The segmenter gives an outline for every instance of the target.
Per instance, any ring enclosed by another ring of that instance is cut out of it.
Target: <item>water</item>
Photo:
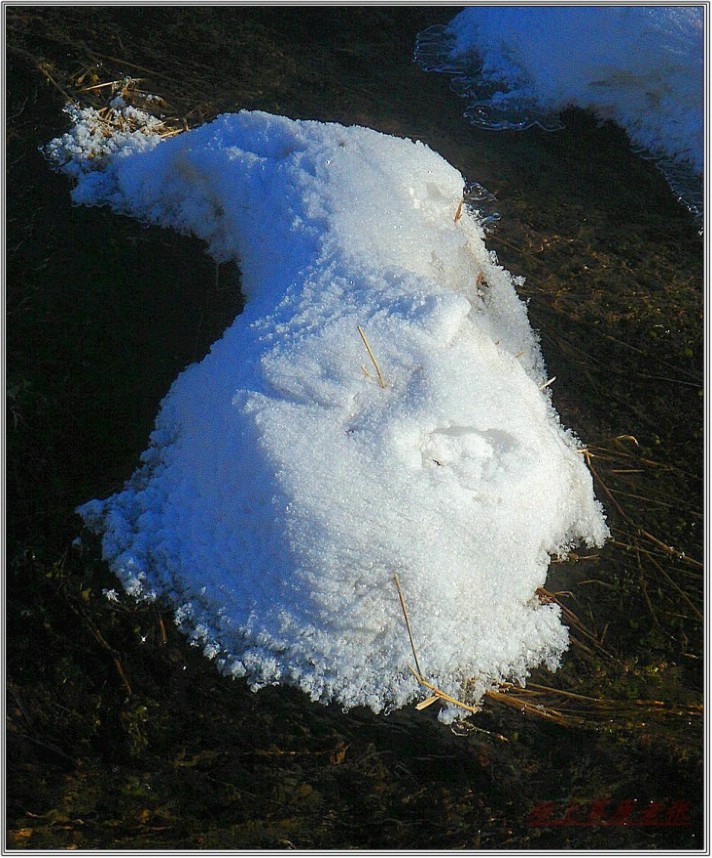
[[[600,121],[615,120],[630,133],[634,149],[643,157],[654,160],[680,202],[688,208],[701,224],[703,212],[702,155],[702,11],[690,9],[537,9],[531,8],[497,9],[470,8],[445,25],[434,25],[417,34],[414,59],[425,70],[448,75],[452,91],[467,102],[462,115],[473,125],[491,131],[539,129],[558,132],[565,127],[560,114],[564,107],[577,106],[595,111]]]
[[[510,102],[507,107],[496,103],[495,96],[502,88],[496,84],[488,81],[482,75],[482,64],[475,55],[456,55],[456,36],[449,26],[436,25],[418,33],[413,58],[424,70],[451,75],[450,87],[455,94],[468,102],[462,114],[470,123],[480,128],[496,131],[507,130],[525,130],[534,126],[549,131],[561,130],[565,127],[555,112],[537,111],[530,101]]]

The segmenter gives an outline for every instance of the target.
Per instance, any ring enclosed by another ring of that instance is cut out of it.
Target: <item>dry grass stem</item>
[[[525,689],[504,683],[501,689],[486,692],[486,696],[493,701],[516,709],[524,714],[555,723],[563,727],[598,728],[603,721],[608,729],[619,727],[628,729],[645,727],[648,721],[642,721],[656,716],[692,719],[700,719],[703,714],[703,706],[694,704],[672,705],[656,699],[645,700],[641,699],[622,700],[584,695],[530,682]]]
[[[53,85],[64,97],[69,102],[76,103],[76,99],[71,96],[55,79],[48,70],[46,63],[38,62],[36,64],[39,71],[42,73],[49,83]]]
[[[411,667],[409,668],[419,683],[433,693],[432,697],[421,703],[420,708],[425,708],[437,700],[441,700],[452,704],[475,714],[481,711],[479,707],[469,705],[453,697],[426,680],[418,671]]]
[[[108,87],[117,88],[124,85],[127,83],[126,79],[119,79],[105,82],[82,88],[77,91],[82,92],[90,92]],[[137,83],[142,82],[142,79],[133,79],[133,83]]]
[[[386,383],[374,354],[369,344],[365,334],[360,324],[357,328],[366,349],[371,359],[377,374],[381,387],[386,389]]]
[[[601,654],[610,659],[616,660],[613,654],[604,649],[600,641],[600,636],[586,628],[575,613],[568,608],[559,597],[564,594],[555,594],[543,588],[538,588],[536,592],[537,596],[544,602],[554,603],[558,605],[564,618],[571,628],[576,629],[581,635],[598,649]],[[590,651],[583,643],[572,637],[572,643],[580,648]]]
[[[397,589],[401,606],[405,621],[412,652],[416,667],[408,666],[420,685],[432,692],[431,696],[417,704],[416,708],[421,711],[439,700],[446,702],[468,711],[474,714],[480,711],[479,707],[469,705],[453,697],[426,680],[420,667],[415,646],[406,605],[398,575],[394,574],[393,579]]]
[[[399,579],[398,575],[394,574],[393,579],[397,589],[401,606],[405,621],[414,660],[418,675],[422,677],[422,672],[418,660],[406,605]]]

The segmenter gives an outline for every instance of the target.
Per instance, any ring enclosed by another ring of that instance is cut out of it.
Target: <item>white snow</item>
[[[589,109],[625,128],[633,143],[657,155],[664,155],[690,165],[699,175],[703,168],[703,142],[704,6],[646,6],[631,4],[598,6],[472,6],[459,13],[446,27],[432,28],[420,35],[416,56],[426,67],[471,78],[461,83],[475,101],[468,110],[469,117],[497,128],[537,121],[552,128],[552,115],[571,105]]]
[[[465,182],[459,172],[425,145],[363,129],[242,111],[149,147],[130,138],[102,158],[84,159],[85,118],[49,148],[52,160],[79,179],[72,198],[202,237],[215,258],[239,261],[248,305],[204,359],[179,375],[163,402],[142,464],[118,494],[80,507],[85,523],[103,534],[103,553],[129,593],[139,598],[167,597],[175,607],[177,624],[227,673],[246,677],[255,689],[270,683],[295,684],[316,700],[389,711],[423,695],[408,667],[414,661],[393,575],[400,576],[422,672],[445,692],[474,701],[504,679],[522,680],[541,662],[555,669],[568,640],[557,606],[540,603],[534,592],[545,583],[549,559],[578,543],[601,545],[608,532],[576,439],[562,428],[550,400],[543,360],[514,279],[487,250],[476,217],[465,209],[456,220]],[[361,325],[387,383],[383,389],[357,328]]]
[[[90,107],[82,108],[71,102],[65,106],[64,111],[73,123],[72,133],[52,141],[43,149],[48,158],[68,175],[76,179],[90,171],[102,168],[114,156],[122,157],[132,151],[139,152],[152,148],[160,142],[159,130],[161,126],[160,120],[125,103],[119,96],[110,102],[116,115],[120,117],[125,130],[110,126],[98,110]]]

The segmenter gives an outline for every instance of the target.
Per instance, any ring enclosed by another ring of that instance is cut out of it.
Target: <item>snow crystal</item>
[[[587,108],[625,128],[633,142],[651,152],[685,162],[700,175],[703,167],[704,11],[702,6],[477,6],[464,9],[447,26],[430,28],[419,35],[416,57],[427,69],[459,75],[458,88],[474,100],[465,114],[475,122],[494,127],[519,127],[537,122],[551,128],[557,127],[555,114],[569,106]]]
[[[85,157],[94,140],[85,114],[58,148],[74,158],[64,169],[79,179],[72,196],[83,204],[108,204],[120,212],[203,238],[215,258],[239,262],[248,305],[204,359],[179,375],[162,404],[142,465],[117,495],[81,507],[87,525],[103,534],[103,554],[131,594],[167,598],[177,607],[177,624],[228,674],[247,677],[254,688],[273,683],[296,684],[315,700],[389,711],[422,694],[408,666],[414,661],[393,575],[399,575],[421,668],[427,679],[448,693],[475,701],[504,679],[523,680],[535,665],[556,666],[569,641],[557,605],[540,603],[535,591],[545,583],[549,559],[578,543],[601,545],[608,531],[576,438],[562,428],[552,407],[541,351],[511,277],[485,247],[480,223],[466,210],[457,218],[465,182],[459,172],[425,145],[364,129],[242,111],[168,140],[136,146],[135,138],[110,141],[102,159]],[[383,388],[357,329],[361,327],[386,382]]]

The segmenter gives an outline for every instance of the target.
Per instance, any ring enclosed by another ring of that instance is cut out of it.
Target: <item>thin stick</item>
[[[628,434],[623,434],[625,435],[620,435],[613,438],[614,443],[618,443],[625,440],[632,442],[637,447],[639,447],[639,444],[635,436]]]
[[[96,90],[110,86],[114,86],[123,83],[125,83],[125,79],[119,79],[117,80],[109,81],[80,89],[79,92],[88,92]],[[131,79],[131,82],[136,83],[140,82],[143,79]]]
[[[46,65],[48,64],[38,61],[37,66],[38,69],[45,77],[67,100],[69,102],[75,103],[76,101],[54,78],[48,71]]]
[[[417,671],[418,679],[422,678],[422,672],[418,660],[411,629],[407,610],[399,579],[397,574],[394,574],[393,579],[397,588],[400,601],[409,637],[411,647]]]
[[[397,589],[408,633],[416,668],[409,665],[410,670],[420,685],[432,692],[430,697],[415,706],[420,711],[426,708],[438,700],[442,700],[457,706],[470,712],[476,714],[480,711],[479,707],[468,705],[446,693],[425,679],[420,668],[415,647],[407,610],[398,575],[394,574],[393,579]],[[505,737],[493,734],[506,742]]]
[[[144,72],[151,77],[158,77],[167,80],[172,81],[172,78],[167,75],[161,73],[147,68],[143,66],[132,63],[124,59],[108,55],[101,54],[89,51],[90,56],[103,59]]]
[[[156,610],[156,612],[160,633],[161,640],[161,644],[164,645],[168,643],[168,638],[164,622],[162,617],[160,611]]]
[[[672,546],[667,545],[645,530],[640,527],[639,533],[646,538],[651,541],[660,548],[667,554],[673,556],[679,556],[681,552],[678,551]]]
[[[524,713],[533,715],[544,720],[551,721],[562,726],[568,726],[576,721],[570,716],[565,715],[551,708],[538,708],[528,702],[502,692],[494,690],[484,692],[488,698],[497,701],[514,708]]]
[[[480,713],[480,708],[466,704],[446,693],[429,682],[417,671],[417,672],[411,667],[411,671],[419,683],[426,688],[433,692],[434,696],[445,701],[476,714]],[[431,705],[429,701],[424,701],[427,705]]]
[[[595,479],[601,486],[611,503],[613,505],[624,520],[631,524],[633,523],[630,518],[613,496],[605,483],[598,474],[592,463],[592,457],[588,449],[584,449],[582,452],[586,460],[588,467]]]
[[[366,336],[360,325],[357,328],[369,355],[373,363],[382,388],[386,388],[386,382],[381,372],[376,359],[367,340]]]

